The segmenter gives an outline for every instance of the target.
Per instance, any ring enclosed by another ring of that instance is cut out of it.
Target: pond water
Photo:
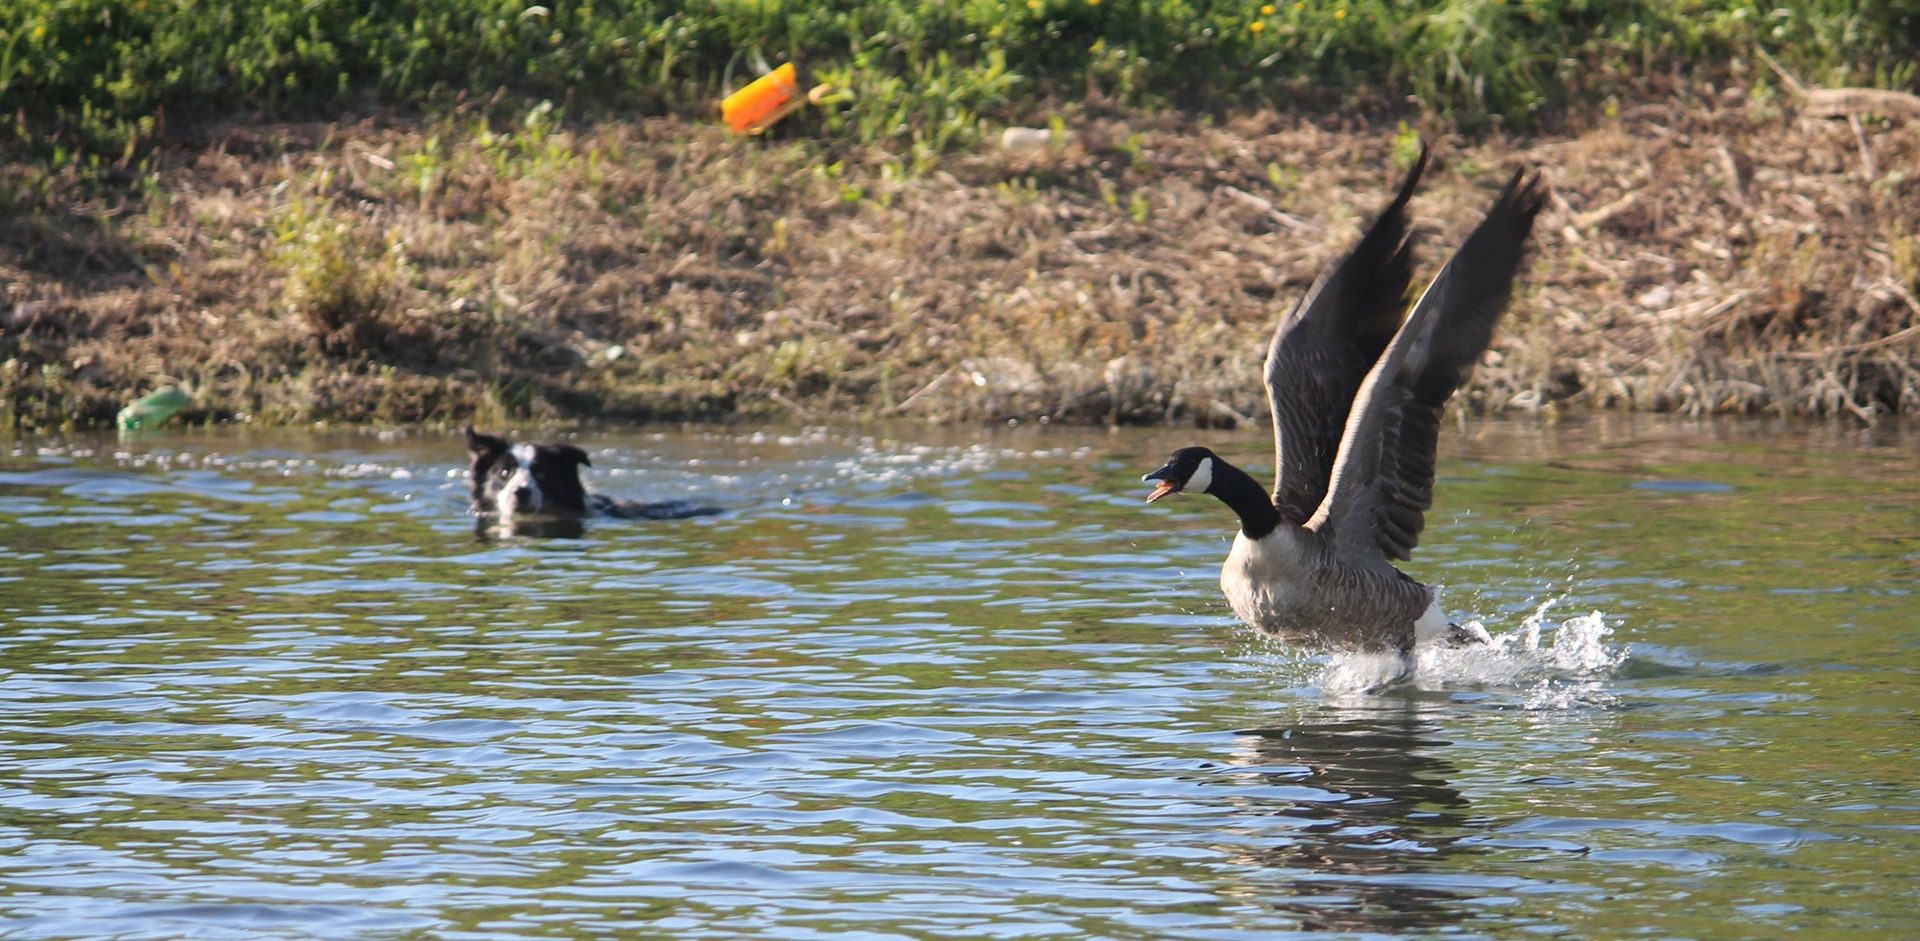
[[[1920,692],[1920,433],[1598,420],[1576,425],[1449,424],[1436,509],[1411,569],[1497,637],[1493,649],[1426,659],[1413,681],[1369,694],[1342,680],[1345,664],[1264,645],[1231,619],[1214,583],[1234,522],[1218,502],[1187,497],[1144,507],[1140,476],[1175,446],[1199,442],[1266,473],[1265,434],[1045,428],[582,433],[597,490],[642,500],[690,497],[727,507],[725,516],[676,522],[594,521],[577,540],[488,533],[468,517],[457,436],[217,431],[9,442],[0,454],[0,933],[10,938],[1115,938],[1454,937],[1869,938],[1920,932]]]

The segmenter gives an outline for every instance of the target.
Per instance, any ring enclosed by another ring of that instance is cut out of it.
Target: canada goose
[[[1223,592],[1236,614],[1259,631],[1294,643],[1354,650],[1409,652],[1415,641],[1450,631],[1432,590],[1390,564],[1410,557],[1432,501],[1437,433],[1444,405],[1486,349],[1507,302],[1526,239],[1547,192],[1539,176],[1516,171],[1485,217],[1406,314],[1413,258],[1405,209],[1429,159],[1424,149],[1395,198],[1343,262],[1321,277],[1275,331],[1266,358],[1264,381],[1274,425],[1277,483],[1271,498],[1253,478],[1204,447],[1183,448],[1143,480],[1158,483],[1146,501],[1181,492],[1211,493],[1236,512],[1242,525],[1220,575]]]

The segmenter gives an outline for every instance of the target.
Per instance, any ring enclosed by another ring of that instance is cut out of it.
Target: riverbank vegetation
[[[121,404],[162,382],[187,386],[205,420],[498,423],[761,415],[1235,422],[1260,414],[1257,373],[1264,331],[1378,205],[1419,135],[1437,143],[1440,170],[1414,208],[1440,259],[1513,165],[1547,167],[1557,189],[1510,320],[1469,395],[1479,407],[1879,414],[1920,409],[1920,124],[1890,108],[1815,114],[1793,82],[1912,89],[1915,33],[1897,4],[1305,3],[1048,2],[921,4],[516,4],[471,0],[386,4],[373,11],[325,3],[181,3],[144,0],[25,0],[0,13],[0,80],[12,128],[0,190],[0,426],[41,428],[104,423]],[[749,79],[754,60],[796,53],[837,90],[763,139],[732,139],[708,120],[714,98]],[[996,135],[1011,123],[1049,129],[1048,145],[1002,151]]]

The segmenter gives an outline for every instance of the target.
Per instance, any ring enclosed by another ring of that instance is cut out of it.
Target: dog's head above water
[[[472,511],[477,514],[496,514],[504,519],[517,515],[579,515],[586,512],[586,493],[579,476],[579,466],[591,464],[583,450],[568,444],[511,444],[502,438],[481,434],[468,425],[466,431],[467,445],[472,461],[471,481]]]

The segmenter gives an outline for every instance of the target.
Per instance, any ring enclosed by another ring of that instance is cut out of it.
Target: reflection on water
[[[1566,937],[1897,934],[1920,902],[1910,877],[1920,790],[1911,774],[1916,652],[1910,625],[1920,552],[1920,442],[1814,431],[1792,440],[1702,427],[1628,426],[1582,437],[1577,429],[1475,424],[1456,438],[1414,571],[1498,643],[1424,663],[1415,680],[1378,694],[1340,693],[1336,662],[1263,646],[1228,617],[1215,584],[1231,518],[1141,502],[1134,471],[1169,435],[1064,430],[882,434],[688,432],[585,436],[596,489],[626,500],[690,499],[730,508],[725,516],[669,522],[591,519],[577,532],[475,536],[457,439],[192,432],[135,439],[15,442],[0,461],[0,852],[0,933],[18,937],[211,938],[718,936],[1214,938],[1562,935]],[[1223,433],[1202,443],[1256,466],[1267,442]]]
[[[1434,863],[1455,853],[1460,834],[1471,825],[1468,799],[1447,781],[1455,769],[1446,759],[1437,721],[1419,704],[1409,700],[1302,724],[1237,732],[1231,763],[1246,769],[1246,778],[1289,793],[1264,800],[1243,798],[1244,812],[1251,816],[1277,816],[1297,821],[1292,839],[1235,854],[1234,860],[1297,874],[1283,897],[1270,901],[1277,910],[1298,915],[1300,928],[1318,931],[1393,933],[1442,927],[1469,918],[1470,907],[1458,904],[1471,895],[1435,872]]]
[[[519,515],[503,520],[486,516],[475,516],[474,531],[476,542],[487,543],[518,538],[537,539],[580,539],[585,537],[588,523],[585,518],[576,516],[534,515]]]

